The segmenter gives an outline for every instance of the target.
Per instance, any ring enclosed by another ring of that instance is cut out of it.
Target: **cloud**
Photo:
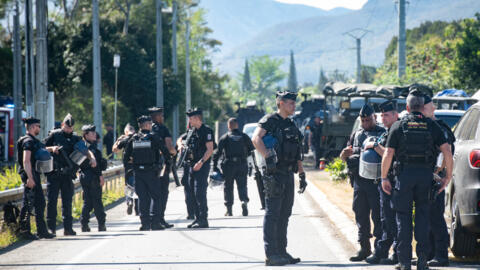
[[[274,1],[290,4],[299,4],[311,6],[319,8],[326,10],[329,10],[334,8],[341,7],[352,9],[361,9],[363,6],[368,0],[276,0]]]

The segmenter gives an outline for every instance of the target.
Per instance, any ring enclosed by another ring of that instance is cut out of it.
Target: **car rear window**
[[[474,140],[476,137],[479,119],[479,112],[477,109],[473,109],[466,114],[464,118],[462,118],[462,122],[460,126],[459,125],[458,133],[456,130],[455,135],[459,140]]]

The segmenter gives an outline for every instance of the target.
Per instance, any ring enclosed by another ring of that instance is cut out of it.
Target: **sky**
[[[301,4],[315,7],[320,8],[325,10],[329,10],[334,8],[341,7],[352,9],[361,9],[362,7],[368,0],[275,0],[275,1],[284,3],[297,4]]]

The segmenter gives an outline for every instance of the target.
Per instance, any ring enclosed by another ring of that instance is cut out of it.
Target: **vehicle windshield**
[[[457,123],[460,120],[461,116],[462,115],[436,115],[436,118],[443,120],[450,128],[453,128]]]
[[[256,124],[254,125],[245,125],[243,129],[243,132],[247,134],[251,139],[252,137],[254,132],[257,126]]]

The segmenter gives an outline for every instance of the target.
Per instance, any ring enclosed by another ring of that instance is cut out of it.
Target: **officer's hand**
[[[344,159],[345,159],[351,156],[352,154],[353,156],[353,150],[352,146],[347,146],[349,147],[344,148],[341,153],[341,158]]]
[[[53,149],[52,149],[55,154],[58,154],[60,149],[60,147],[58,146],[54,146]]]
[[[442,182],[442,184],[440,188],[437,193],[438,194],[440,194],[448,185],[450,181],[449,179],[445,177],[446,178],[442,178],[440,181]]]
[[[104,179],[104,177],[102,176],[100,176],[100,186],[103,186],[105,182]]]
[[[91,167],[94,168],[97,166],[97,163],[95,159],[91,159],[90,162]]]
[[[35,183],[33,179],[29,178],[28,178],[26,183],[26,187],[30,188],[30,189],[34,187],[35,185]]]
[[[366,150],[372,148],[374,148],[374,142],[369,142],[365,145],[364,150]]]
[[[298,193],[300,194],[304,193],[305,189],[306,189],[307,185],[306,179],[305,172],[301,172],[300,174],[299,172],[299,177],[300,179],[299,184],[299,188]]]
[[[203,163],[200,161],[199,161],[194,165],[193,170],[195,171],[199,171],[202,167]]]
[[[383,191],[389,195],[391,195],[392,185],[391,187],[391,182],[387,179],[382,179],[382,181],[381,182]]]

